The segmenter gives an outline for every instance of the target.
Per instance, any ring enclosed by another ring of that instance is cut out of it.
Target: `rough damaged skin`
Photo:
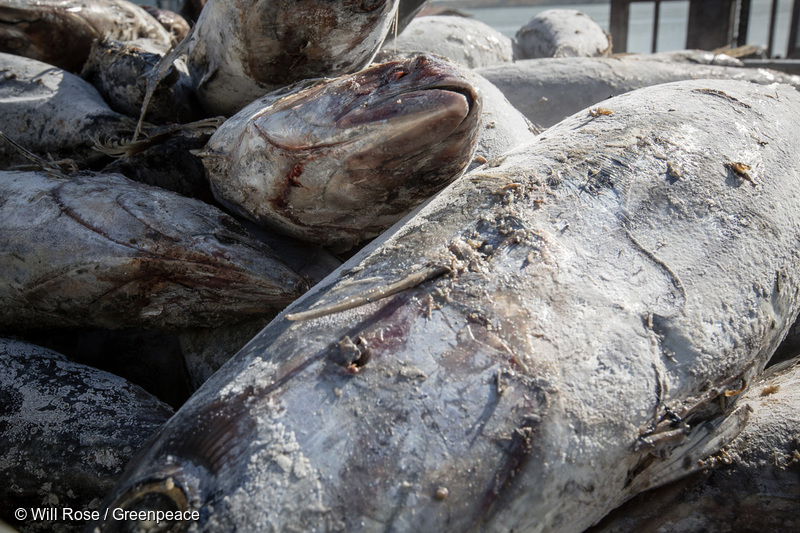
[[[276,258],[267,246],[249,236],[231,217],[208,205],[158,188],[136,183],[118,175],[74,175],[66,179],[32,172],[0,172],[0,273],[0,329],[10,332],[58,327],[143,328],[173,329],[189,327],[212,327],[277,312],[307,288],[304,280]]]
[[[82,521],[29,519],[22,522],[13,520],[16,508],[55,508],[60,515],[62,508],[95,510],[133,455],[172,414],[172,410],[139,387],[111,374],[68,361],[56,352],[20,341],[0,338],[0,516],[24,532],[62,533],[81,530]]]
[[[82,165],[92,164],[104,156],[94,149],[94,138],[103,139],[108,137],[131,136],[135,126],[135,120],[111,110],[94,87],[79,77],[45,63],[18,56],[0,53],[0,131],[28,150],[46,159],[50,156],[56,159],[70,158]],[[0,138],[0,170],[17,164],[30,163],[11,145]]]
[[[286,234],[341,251],[377,235],[456,178],[469,165],[480,129],[481,99],[467,77],[452,63],[420,55],[412,59],[376,65],[352,75],[300,85],[296,90],[286,89],[278,100],[272,94],[258,100],[224,123],[212,137],[201,156],[214,194],[226,207],[247,218],[275,227]]]
[[[482,22],[458,16],[424,16],[413,19],[396,41],[387,38],[377,59],[381,61],[393,59],[396,54],[406,55],[413,53],[433,53],[447,58],[468,68],[478,68],[510,62],[513,56],[511,39]]]
[[[514,59],[525,59],[555,57],[605,57],[610,55],[612,50],[611,36],[602,29],[591,17],[576,9],[549,9],[539,13],[518,30],[515,36]]]
[[[368,64],[387,35],[399,0],[210,0],[201,12],[189,57],[189,66],[200,100],[208,114],[230,116],[254,100],[275,89],[303,79],[340,75],[355,72]]]
[[[15,54],[44,62],[75,73],[80,72],[94,40],[104,38],[120,41],[131,41],[139,39],[148,39],[165,51],[172,45],[172,37],[162,25],[139,6],[124,0],[5,0],[0,0],[0,52]]]
[[[634,531],[644,533],[679,533],[687,531],[702,531],[708,533],[779,531],[797,531],[800,527],[800,359],[777,367],[773,367],[749,387],[740,400],[752,409],[747,425],[740,435],[719,453],[704,462],[705,470],[670,485],[640,494],[604,519],[591,533],[624,533]]]
[[[550,58],[523,60],[503,65],[477,69],[477,73],[483,76],[499,88],[513,105],[534,124],[543,128],[550,127],[570,115],[588,106],[597,105],[604,106],[605,99],[640,88],[677,81],[695,79],[727,79],[747,81],[767,85],[778,82],[800,87],[800,77],[763,69],[740,68],[664,61],[663,55],[651,61],[643,57],[629,59],[625,56],[617,58]]]
[[[714,430],[721,424],[741,428],[748,412],[726,395],[760,371],[797,314],[800,243],[800,172],[790,156],[800,149],[798,138],[783,134],[800,127],[800,96],[793,88],[708,80],[650,87],[606,102],[610,115],[578,113],[521,147],[457,180],[411,218],[385,233],[280,315],[194,394],[123,476],[105,505],[144,510],[152,497],[172,506],[199,510],[201,518],[190,531],[493,531],[582,531],[636,493],[687,475],[727,442]],[[181,487],[181,498],[167,499],[153,489],[147,498],[139,488],[168,482]],[[725,165],[733,160],[752,165],[748,180]],[[326,306],[351,302],[364,305],[335,313]],[[115,524],[100,524],[89,531],[110,531]],[[382,300],[379,291],[406,289]],[[300,320],[310,310],[322,315]]]
[[[112,109],[132,117],[139,117],[146,90],[146,80],[142,75],[157,65],[162,56],[158,49],[151,46],[149,41],[123,42],[104,40],[97,40],[93,44],[80,76],[90,82],[100,93]],[[149,103],[145,119],[152,124],[177,123],[185,123],[203,118],[203,113],[193,91],[192,83],[186,66],[183,60],[177,60],[171,67],[170,73],[159,83]]]

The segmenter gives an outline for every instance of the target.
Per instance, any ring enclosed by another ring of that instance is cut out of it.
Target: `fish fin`
[[[143,100],[142,107],[133,138],[133,143],[138,139],[150,101],[158,85],[168,74],[171,67],[176,60],[187,52],[190,44],[194,37],[196,26],[195,24],[190,30],[181,42],[176,45],[166,54],[161,59],[156,65],[145,74],[146,84],[146,92]]]
[[[78,169],[77,164],[72,159],[66,159],[58,161],[47,160],[32,152],[9,137],[0,130],[0,137],[10,144],[19,154],[28,159],[37,167],[49,175],[61,178],[67,178],[69,177],[62,167],[66,167],[69,172],[76,172]]]
[[[738,435],[745,427],[752,409],[748,404],[739,406],[728,414],[695,426],[684,436],[682,442],[667,452],[666,458],[662,459],[651,455],[643,459],[644,468],[637,472],[629,488],[633,494],[668,484],[709,466],[714,462],[707,459],[718,453]]]
[[[299,321],[317,318],[362,306],[372,302],[380,300],[416,286],[424,282],[452,271],[449,267],[438,265],[433,265],[410,274],[402,279],[384,286],[376,287],[336,303],[305,311],[287,314],[286,318],[291,321]]]

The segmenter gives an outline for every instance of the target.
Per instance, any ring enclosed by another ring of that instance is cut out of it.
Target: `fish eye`
[[[167,519],[178,513],[185,514],[189,509],[189,503],[185,492],[170,478],[159,481],[152,481],[132,488],[116,500],[112,505],[108,521],[102,529],[103,533],[180,533],[187,530],[192,521]]]
[[[390,83],[398,80],[406,76],[408,72],[405,68],[401,67],[396,67],[384,74],[383,79],[385,83]]]

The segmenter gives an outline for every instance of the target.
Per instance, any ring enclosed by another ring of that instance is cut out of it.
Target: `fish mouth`
[[[263,119],[254,125],[266,141],[273,146],[289,152],[330,148],[361,141],[378,142],[407,134],[416,128],[425,127],[434,137],[431,142],[440,142],[469,118],[479,114],[480,98],[475,89],[453,64],[430,56],[422,55],[405,61],[395,61],[373,66],[360,72],[324,85],[311,87],[301,95],[292,95],[264,110]],[[414,142],[402,151],[407,152],[417,149]],[[319,117],[331,117],[321,124]]]

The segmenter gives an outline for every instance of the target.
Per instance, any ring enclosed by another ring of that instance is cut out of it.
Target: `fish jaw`
[[[378,234],[455,179],[469,163],[479,135],[482,102],[480,94],[453,64],[426,56],[374,66],[359,73],[318,84],[265,106],[255,102],[227,122],[209,142],[204,163],[216,197],[234,212],[288,234],[341,251]]]

